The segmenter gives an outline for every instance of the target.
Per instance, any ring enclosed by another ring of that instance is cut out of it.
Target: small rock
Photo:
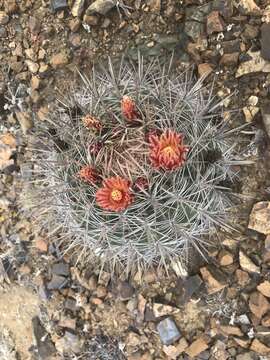
[[[157,328],[159,335],[163,344],[166,345],[170,345],[176,341],[181,337],[181,335],[174,321],[171,318],[167,318],[158,323]]]
[[[147,302],[145,298],[140,294],[138,296],[138,310],[137,321],[140,323],[142,323],[144,319],[145,313],[146,304]]]
[[[238,63],[239,53],[237,52],[233,53],[223,54],[220,60],[220,65],[225,66],[236,66]]]
[[[165,345],[163,346],[163,350],[165,354],[170,358],[168,359],[178,359],[179,355],[181,355],[185,350],[188,346],[188,344],[185,338],[181,338],[178,343],[178,344],[174,346],[172,345],[167,346]]]
[[[251,212],[249,220],[249,224],[248,226],[249,228],[269,236],[270,232],[270,202],[262,201],[264,202],[259,202],[255,204]]]
[[[96,292],[95,292],[97,297],[103,299],[101,298],[105,298],[107,294],[107,288],[105,286],[99,285],[96,290]]]
[[[99,25],[98,24],[99,20],[97,16],[93,15],[85,15],[83,18],[83,22],[88,25],[93,26]]]
[[[56,275],[70,276],[69,275],[70,273],[69,266],[68,264],[61,262],[60,263],[56,263],[52,265],[52,273]]]
[[[116,4],[114,0],[96,0],[88,7],[86,11],[86,15],[90,15],[94,13],[97,13],[102,15],[106,15]]]
[[[213,65],[208,63],[202,63],[198,65],[198,71],[199,77],[207,77],[213,70]]]
[[[147,3],[147,4],[149,7],[151,12],[158,13],[160,13],[161,7],[161,0],[148,0]]]
[[[70,332],[66,331],[64,337],[61,338],[55,342],[55,345],[58,352],[63,355],[72,353],[79,354],[81,351],[83,343],[82,342],[77,335]]]
[[[69,318],[67,317],[62,317],[61,315],[61,318],[59,322],[58,321],[58,326],[62,327],[63,328],[67,328],[73,330],[77,329],[76,328],[76,319]]]
[[[258,72],[266,72],[266,73],[270,72],[270,62],[267,61],[261,57],[260,51],[254,52],[248,51],[247,54],[250,58],[250,60],[241,63],[238,68],[235,75],[237,78],[247,74]]]
[[[183,294],[183,303],[185,303],[189,301],[196,292],[198,292],[203,282],[200,276],[198,275],[193,275],[195,276],[191,276],[184,280],[183,285],[181,289],[181,293]]]
[[[270,309],[270,305],[266,298],[260,293],[256,292],[255,292],[251,294],[249,301],[249,307],[252,313],[259,319],[261,319]]]
[[[16,149],[16,140],[14,136],[10,133],[5,133],[7,134],[0,135],[0,171],[4,170],[10,166],[14,165],[14,159],[12,159],[12,155],[15,153]]]
[[[221,290],[226,287],[226,284],[225,284],[221,282],[216,278],[214,277],[207,267],[203,267],[205,268],[201,268],[200,271],[204,281],[206,281],[208,294],[212,294]]]
[[[237,6],[241,13],[245,15],[256,15],[260,14],[261,10],[260,9],[254,0],[240,0],[237,2]]]
[[[167,315],[172,315],[178,313],[180,310],[176,308],[169,305],[165,305],[160,303],[154,303],[153,306],[153,311],[156,318],[161,317]]]
[[[33,126],[33,122],[31,114],[27,112],[16,112],[16,116],[19,123],[23,132],[23,134],[27,134],[29,130],[31,130]]]
[[[261,54],[262,58],[266,60],[270,60],[270,24],[268,23],[264,23],[261,27]]]
[[[26,64],[30,72],[34,74],[38,72],[39,68],[39,64],[34,62],[30,60],[25,60],[25,64]]]
[[[0,11],[0,25],[6,25],[9,21],[9,16],[6,12],[2,11]]]
[[[36,90],[39,89],[40,85],[40,80],[37,76],[33,76],[31,79],[31,88],[32,90]]]
[[[245,106],[247,107],[243,107],[243,110],[242,108],[245,118],[246,122],[248,123],[252,122],[254,118],[259,111],[259,107],[253,106]]]
[[[28,24],[30,32],[34,34],[38,34],[40,32],[41,26],[41,22],[36,17],[30,16],[28,20]]]
[[[211,351],[215,359],[222,360],[227,360],[230,356],[229,352],[227,350],[226,352],[226,347],[227,347],[225,343],[219,340],[217,340],[217,342],[212,347]],[[200,357],[201,359],[201,356]]]
[[[233,264],[234,259],[232,254],[231,253],[227,251],[224,251],[220,253],[219,258],[219,262],[221,266],[228,266],[232,264]]]
[[[64,305],[65,309],[67,309],[74,312],[78,309],[77,305],[76,300],[75,300],[71,298],[67,298],[65,301]]]
[[[81,25],[81,23],[80,19],[76,18],[69,21],[69,27],[72,32],[77,32],[79,29]]]
[[[240,354],[236,356],[236,360],[254,360],[253,353],[250,352],[246,353],[248,352],[241,354]]]
[[[263,282],[257,286],[257,290],[265,296],[268,297],[270,297],[270,283],[269,281],[265,281]]]
[[[241,330],[236,326],[232,326],[228,325],[227,326],[223,325],[225,326],[220,326],[220,328],[221,332],[222,332],[229,336],[230,335],[239,336],[239,337],[243,336],[243,334]]]
[[[75,17],[80,17],[83,13],[85,4],[85,0],[75,0],[71,10],[72,15]]]
[[[247,285],[250,280],[250,278],[247,272],[243,271],[239,269],[237,269],[236,272],[236,276],[238,281],[241,286],[243,286]]]
[[[263,325],[261,326],[270,327],[270,314],[267,315],[263,318],[261,324]]]
[[[247,340],[242,338],[238,338],[234,337],[234,341],[240,346],[243,348],[248,348],[250,343],[250,340]]]
[[[260,273],[260,268],[256,265],[245,255],[243,251],[240,250],[239,253],[239,259],[240,265],[243,270],[248,272],[251,273]]]
[[[36,345],[38,354],[41,359],[52,359],[53,355],[55,354],[56,350],[54,345],[43,326],[42,325],[38,317],[37,316],[32,319],[33,336],[35,345]]]
[[[67,278],[62,276],[53,274],[52,278],[47,284],[47,288],[50,290],[56,290],[64,288],[67,286],[68,282]]]
[[[209,35],[213,33],[220,32],[222,32],[224,29],[224,22],[220,16],[218,11],[212,11],[207,17],[207,34]]]
[[[233,13],[233,1],[231,0],[214,0],[212,5],[212,9],[215,10],[217,10],[225,19],[229,19],[232,17]]]
[[[56,11],[64,10],[68,8],[68,5],[66,0],[51,0],[51,8],[53,12],[58,12]]]
[[[250,351],[251,350],[257,353],[262,355],[266,355],[270,354],[270,347],[267,346],[262,343],[257,339],[254,339],[250,347]]]
[[[53,68],[62,67],[60,66],[67,65],[69,62],[69,58],[66,52],[64,51],[61,52],[52,56],[50,60],[50,64],[51,64]]]
[[[209,339],[205,336],[201,336],[201,337],[194,341],[184,352],[192,358],[193,358],[197,356],[204,351],[209,348],[208,342],[209,344]]]
[[[134,294],[135,290],[131,284],[130,284],[126,281],[120,281],[118,285],[117,286],[117,291],[121,300],[124,301],[126,301],[132,298]]]
[[[204,33],[204,24],[197,21],[186,21],[184,30],[187,35],[195,42],[199,40],[197,39],[203,37]]]

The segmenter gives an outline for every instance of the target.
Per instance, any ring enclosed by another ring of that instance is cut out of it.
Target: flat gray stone
[[[165,345],[171,345],[181,337],[181,333],[180,332],[176,326],[175,321],[168,317],[160,322],[159,323],[157,326],[157,329],[162,342]]]

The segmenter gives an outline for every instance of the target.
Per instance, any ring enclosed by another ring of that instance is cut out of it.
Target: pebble
[[[69,22],[69,27],[72,32],[77,32],[79,29],[81,25],[81,23],[80,19],[76,18],[75,19],[71,19]]]
[[[251,294],[249,301],[249,307],[252,313],[259,319],[261,319],[270,309],[270,304],[267,300],[261,293],[255,292]]]
[[[0,25],[6,25],[9,21],[9,16],[6,12],[2,11],[0,11]]]
[[[16,150],[16,140],[14,136],[10,133],[7,133],[0,136],[0,169],[1,171],[13,165],[14,164],[14,160],[12,157]]]
[[[267,346],[261,342],[257,339],[254,339],[251,345],[250,350],[251,350],[261,355],[266,355],[270,354],[270,347]]]
[[[230,53],[222,55],[222,56],[219,63],[223,66],[236,66],[238,63],[239,53],[237,52],[233,52],[235,53]]]
[[[66,277],[58,275],[53,274],[52,277],[52,278],[47,284],[48,291],[49,290],[56,290],[61,289],[67,287],[68,283],[68,281]]]
[[[207,17],[207,34],[209,35],[218,32],[222,32],[224,29],[224,22],[220,15],[218,11],[212,11]]]
[[[194,341],[184,352],[192,358],[197,357],[199,354],[208,349],[209,345],[208,346],[209,341],[208,337],[204,336],[201,336],[201,337]]]
[[[205,282],[206,282],[208,294],[212,294],[221,290],[226,287],[226,284],[222,282],[221,282],[215,277],[213,275],[209,270],[207,267],[204,267],[200,269],[201,274]]]
[[[58,12],[56,11],[64,10],[68,8],[68,4],[66,0],[51,0],[51,8],[53,12]]]
[[[262,58],[266,60],[270,60],[270,24],[268,23],[264,23],[261,27],[261,54]]]
[[[69,62],[69,58],[66,52],[64,51],[61,52],[56,54],[52,56],[50,60],[50,64],[51,64],[53,68],[62,67],[60,66],[67,65]]]
[[[96,0],[88,7],[86,11],[86,15],[90,15],[94,13],[97,13],[102,15],[106,15],[115,5],[115,1],[113,0]]]
[[[38,72],[39,68],[39,64],[34,62],[30,60],[25,60],[25,64],[26,64],[30,72],[34,74]]]
[[[97,16],[93,15],[85,15],[83,18],[83,22],[88,25],[95,26],[98,24],[99,20]]]
[[[207,77],[212,71],[213,73],[213,65],[208,63],[202,63],[198,65],[198,71],[199,77]]]
[[[183,285],[181,289],[181,293],[183,294],[183,303],[185,303],[189,301],[192,297],[194,295],[198,292],[201,287],[203,283],[203,282],[200,276],[198,275],[193,275],[195,276],[191,276],[184,280]]]
[[[243,270],[248,272],[251,273],[260,273],[260,268],[251,261],[251,260],[244,252],[240,250],[239,253],[239,261],[240,265]]]
[[[56,350],[54,345],[40,321],[38,317],[37,316],[32,319],[32,325],[33,337],[36,348],[40,359],[48,360],[52,359],[54,354],[55,354]]]
[[[219,256],[219,262],[221,266],[228,266],[232,264],[233,264],[234,258],[233,260],[233,256],[230,252],[226,251],[223,251]]]
[[[270,298],[270,281],[265,281],[263,282],[257,286],[257,290],[265,296]]]
[[[181,335],[174,321],[170,318],[166,318],[158,323],[157,328],[159,335],[163,344],[166,345],[171,345],[181,337]]]
[[[263,234],[268,235],[270,234],[270,202],[264,201],[260,202],[259,202],[254,205],[249,218],[249,222],[248,227]]]
[[[123,301],[125,301],[130,300],[133,296],[135,292],[135,290],[134,288],[129,282],[125,281],[120,281],[117,286],[117,290],[119,298]]]
[[[60,263],[56,263],[52,265],[52,273],[57,275],[68,276],[69,276],[70,273],[69,266],[68,264],[61,262]]]
[[[260,51],[253,52],[249,51],[248,50],[247,54],[249,57],[251,59],[241,63],[238,68],[236,72],[236,78],[252,73],[259,72],[266,72],[266,73],[270,72],[270,63],[261,57],[261,55]]]
[[[85,0],[75,0],[71,10],[72,15],[75,17],[81,17],[84,11],[85,4]]]
[[[168,346],[164,345],[163,348],[164,353],[170,358],[168,359],[178,359],[179,355],[181,355],[185,350],[188,346],[188,343],[185,338],[182,337],[176,345],[170,345]]]
[[[68,331],[66,331],[64,336],[56,341],[55,344],[56,348],[59,353],[63,355],[68,354],[79,354],[81,351],[82,346],[82,342],[77,335]]]

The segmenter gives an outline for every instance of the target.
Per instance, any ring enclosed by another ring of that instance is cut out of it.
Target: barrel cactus
[[[116,68],[109,59],[108,65],[92,72],[88,77],[81,75],[81,85],[73,87],[52,112],[42,126],[39,147],[36,151],[35,168],[37,175],[35,186],[37,193],[34,212],[58,237],[68,250],[77,249],[83,258],[98,259],[102,265],[110,265],[114,269],[136,270],[141,267],[156,265],[169,266],[171,262],[185,259],[189,249],[193,248],[202,253],[215,229],[229,227],[229,211],[231,204],[230,185],[234,175],[234,165],[240,164],[235,148],[235,135],[237,130],[230,129],[222,113],[222,108],[209,90],[205,89],[201,80],[195,81],[189,72],[179,74],[169,66],[162,66],[157,59],[147,64],[140,58],[137,65],[123,61]]]

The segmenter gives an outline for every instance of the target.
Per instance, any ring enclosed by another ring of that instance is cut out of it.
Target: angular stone
[[[204,24],[197,21],[186,21],[184,30],[187,35],[195,41],[196,41],[203,36],[204,32]]]
[[[267,300],[262,294],[258,292],[255,292],[251,294],[249,301],[249,307],[252,313],[259,319],[261,319],[270,309],[270,304]]]
[[[74,17],[78,17],[82,16],[83,12],[84,12],[85,0],[75,0],[71,10],[71,12]]]
[[[198,65],[198,71],[199,77],[207,77],[213,70],[213,65],[208,63],[202,63]]]
[[[208,346],[209,340],[206,336],[201,336],[201,337],[194,341],[184,352],[192,358],[193,358],[197,356],[201,353],[207,349],[208,349],[209,345]]]
[[[240,249],[239,254],[239,261],[240,265],[243,270],[248,272],[251,273],[260,273],[260,268],[252,262],[250,258],[248,258],[246,254],[242,251]]]
[[[106,15],[116,4],[114,0],[96,0],[88,7],[86,11],[86,15],[90,15],[94,13],[97,13],[102,15]]]
[[[0,25],[6,25],[9,21],[9,17],[7,13],[3,11],[0,11]]]
[[[251,123],[255,116],[259,111],[260,110],[259,107],[251,106],[245,106],[247,107],[243,107],[243,110],[242,108],[245,118],[246,122]]]
[[[234,341],[240,346],[243,348],[248,348],[250,343],[250,340],[248,340],[241,338],[234,337]]]
[[[270,60],[270,23],[264,23],[261,27],[261,54],[262,58],[266,60]]]
[[[158,323],[157,328],[159,335],[163,344],[166,345],[171,345],[181,337],[181,335],[174,321],[170,318],[167,318]]]
[[[120,281],[117,287],[117,291],[121,300],[124,301],[126,301],[132,298],[135,292],[135,290],[133,286],[126,281]]]
[[[56,350],[54,345],[40,321],[38,317],[37,316],[32,319],[33,336],[35,345],[36,345],[38,354],[40,358],[45,360],[48,359],[48,360],[53,358],[53,354],[55,354]]]
[[[58,352],[63,355],[72,353],[79,354],[81,351],[83,343],[82,342],[77,335],[70,332],[66,331],[64,337],[61,338],[55,342],[55,345]]]
[[[201,268],[200,271],[204,281],[206,281],[208,294],[212,294],[221,290],[226,287],[226,284],[225,284],[221,282],[215,277],[213,275],[207,267],[203,267],[205,268]]]
[[[261,10],[260,9],[254,0],[239,0],[237,3],[238,8],[242,14],[247,15],[256,15],[260,14]]]
[[[169,305],[165,305],[160,303],[154,303],[153,306],[153,312],[156,318],[161,317],[167,315],[172,315],[177,313],[180,311],[179,309]]]
[[[224,54],[221,58],[220,61],[220,65],[225,66],[236,66],[238,63],[239,53],[237,52],[233,53]]]
[[[220,330],[224,333],[229,336],[230,335],[239,336],[239,337],[243,336],[243,333],[242,332],[238,327],[229,325],[225,326],[224,324],[224,326],[220,326]]]
[[[68,282],[67,278],[62,276],[53,274],[52,278],[47,284],[47,288],[50,290],[56,290],[64,288],[67,286]]]
[[[68,4],[66,0],[51,0],[51,7],[53,12],[58,12],[56,11],[64,10],[68,8]]]
[[[270,297],[270,281],[265,281],[263,282],[257,286],[257,290],[263,294],[264,296],[269,297]]]
[[[164,345],[163,348],[164,353],[170,358],[168,359],[178,359],[179,355],[181,355],[185,350],[188,346],[188,344],[185,338],[181,338],[177,344],[173,346],[173,345],[168,346]]]
[[[31,60],[25,60],[25,64],[26,64],[30,72],[34,74],[38,72],[39,68],[39,64],[34,62]]]
[[[85,15],[83,18],[83,22],[88,25],[93,26],[99,25],[98,24],[99,20],[97,16],[93,15]]]
[[[14,136],[10,133],[7,133],[0,136],[0,171],[1,171],[14,164],[14,160],[12,159],[12,155],[15,153],[16,149],[16,140]]]
[[[269,347],[262,343],[257,339],[254,339],[250,347],[250,351],[251,350],[261,355],[266,355],[270,354],[270,347]]]
[[[52,67],[56,68],[61,66],[66,65],[69,63],[69,58],[66,52],[64,51],[61,52],[56,54],[52,56],[50,60],[50,65],[51,63]]]
[[[236,78],[252,73],[258,72],[262,72],[269,73],[270,71],[270,62],[267,61],[261,57],[260,51],[254,52],[248,51],[247,54],[250,58],[250,60],[241,63],[238,68],[236,72]]]
[[[200,276],[198,275],[194,275],[185,279],[182,285],[181,292],[183,292],[183,303],[185,303],[189,301],[195,293],[199,290],[203,283],[203,282]]]
[[[248,227],[263,234],[268,235],[270,234],[270,202],[264,201],[255,204],[251,212],[249,219],[249,223]]]
[[[69,265],[63,262],[59,262],[61,263],[56,263],[52,265],[52,273],[58,275],[69,276],[70,272],[69,267]]]
[[[222,251],[219,255],[219,262],[221,266],[228,266],[232,264],[233,264],[234,258],[233,260],[233,256],[230,252],[226,251]]]
[[[224,26],[225,26],[224,22],[220,16],[218,11],[212,11],[207,17],[207,34],[209,35],[213,33],[220,32],[221,32],[224,30]]]

